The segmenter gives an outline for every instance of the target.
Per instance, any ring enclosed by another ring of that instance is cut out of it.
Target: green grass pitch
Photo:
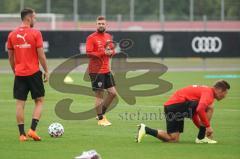
[[[240,153],[240,79],[227,79],[231,85],[231,89],[226,99],[219,102],[215,102],[215,110],[212,122],[215,138],[219,143],[215,145],[201,145],[193,144],[198,131],[189,119],[185,120],[185,127],[183,135],[182,133],[180,143],[173,144],[169,143],[164,143],[150,136],[146,136],[140,144],[135,143],[136,125],[142,122],[151,127],[165,129],[165,120],[156,119],[150,120],[144,115],[162,111],[162,105],[173,91],[184,86],[192,84],[203,84],[210,85],[217,79],[205,79],[204,76],[211,74],[240,74],[240,71],[224,72],[214,72],[197,71],[193,72],[167,72],[161,77],[173,84],[173,89],[165,94],[151,97],[137,97],[137,103],[133,106],[128,106],[120,97],[120,102],[117,107],[107,114],[109,119],[113,125],[109,127],[101,127],[97,126],[97,122],[95,118],[83,121],[67,121],[59,119],[55,114],[54,109],[56,102],[63,98],[68,97],[74,99],[71,111],[78,112],[92,108],[94,102],[94,98],[78,95],[66,94],[58,92],[53,89],[47,84],[45,85],[46,91],[46,98],[42,116],[37,129],[39,134],[42,138],[41,142],[28,141],[23,143],[18,142],[18,130],[16,125],[15,112],[15,102],[12,98],[13,75],[8,73],[1,73],[0,80],[0,103],[1,107],[0,112],[0,159],[10,158],[27,159],[67,159],[72,158],[87,150],[94,149],[101,154],[103,159],[130,159],[134,158],[143,159],[153,159],[157,158],[164,159],[200,159],[204,158],[219,159],[240,159]],[[47,128],[53,122],[60,122],[65,127],[65,134],[59,138],[51,138],[47,132]],[[28,99],[25,109],[25,129],[28,130],[31,120],[31,115],[33,108],[33,101]],[[74,73],[70,75],[76,83],[81,84],[82,73]],[[131,114],[136,114],[140,112],[139,118]]]

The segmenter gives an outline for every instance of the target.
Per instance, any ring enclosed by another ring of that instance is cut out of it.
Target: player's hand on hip
[[[44,82],[48,82],[49,78],[49,73],[48,72],[44,72],[43,76],[43,80]]]
[[[211,127],[207,127],[209,128],[206,128],[206,135],[208,136],[212,136],[213,132],[213,129]]]

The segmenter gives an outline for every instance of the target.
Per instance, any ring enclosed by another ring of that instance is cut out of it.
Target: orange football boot
[[[36,133],[36,131],[34,131],[31,129],[30,128],[27,134],[29,137],[36,141],[41,141],[41,137],[37,135],[39,134]]]
[[[27,141],[27,137],[24,135],[20,135],[19,140],[21,142]]]

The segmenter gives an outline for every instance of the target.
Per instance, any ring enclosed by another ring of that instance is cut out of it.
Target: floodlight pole
[[[224,0],[221,0],[221,21],[224,21],[225,19],[225,11],[224,13],[225,7]]]
[[[190,0],[189,8],[189,12],[190,16],[189,14],[190,20],[191,21],[195,20],[194,19],[194,0]]]
[[[24,6],[25,0],[20,0],[20,13],[24,8]]]
[[[159,15],[161,27],[162,30],[164,30],[164,23],[165,19],[164,14],[164,0],[159,0]]]
[[[51,13],[51,0],[46,0],[46,11],[47,13]]]
[[[101,14],[102,16],[106,16],[106,0],[101,0]]]
[[[77,24],[78,20],[78,0],[73,0],[73,16],[74,22],[76,22]]]
[[[130,0],[130,21],[134,21],[134,10],[135,6],[134,8],[135,4],[135,0]]]

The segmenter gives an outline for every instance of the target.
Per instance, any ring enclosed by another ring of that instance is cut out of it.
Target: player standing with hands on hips
[[[44,100],[45,91],[43,83],[48,81],[48,69],[46,61],[46,57],[43,48],[43,40],[41,32],[33,28],[34,24],[36,20],[36,14],[34,10],[30,8],[26,8],[21,11],[21,16],[22,22],[21,26],[9,33],[7,42],[9,61],[13,72],[15,76],[13,93],[16,100],[16,117],[20,134],[19,141],[25,141],[28,139],[27,136],[31,138],[36,141],[40,141],[41,139],[36,132],[36,128],[41,116],[42,108]],[[35,103],[35,107],[33,111],[32,118],[32,123],[30,128],[27,134],[25,133],[24,126],[24,109],[27,98],[29,91],[31,92],[31,96]],[[44,73],[41,72],[39,66],[39,61],[44,70]]]
[[[105,17],[101,16],[99,16],[96,21],[97,31],[93,33],[87,37],[86,46],[86,51],[89,58],[89,62],[88,69],[92,85],[92,88],[95,93],[96,100],[95,101],[95,106],[97,114],[98,124],[99,125],[104,126],[108,126],[112,124],[107,120],[107,119],[105,115],[106,112],[113,100],[116,96],[116,92],[114,79],[112,74],[110,70],[110,59],[115,53],[111,35],[105,32],[106,30],[106,21]],[[107,91],[107,95],[104,99],[104,89],[108,90]]]

